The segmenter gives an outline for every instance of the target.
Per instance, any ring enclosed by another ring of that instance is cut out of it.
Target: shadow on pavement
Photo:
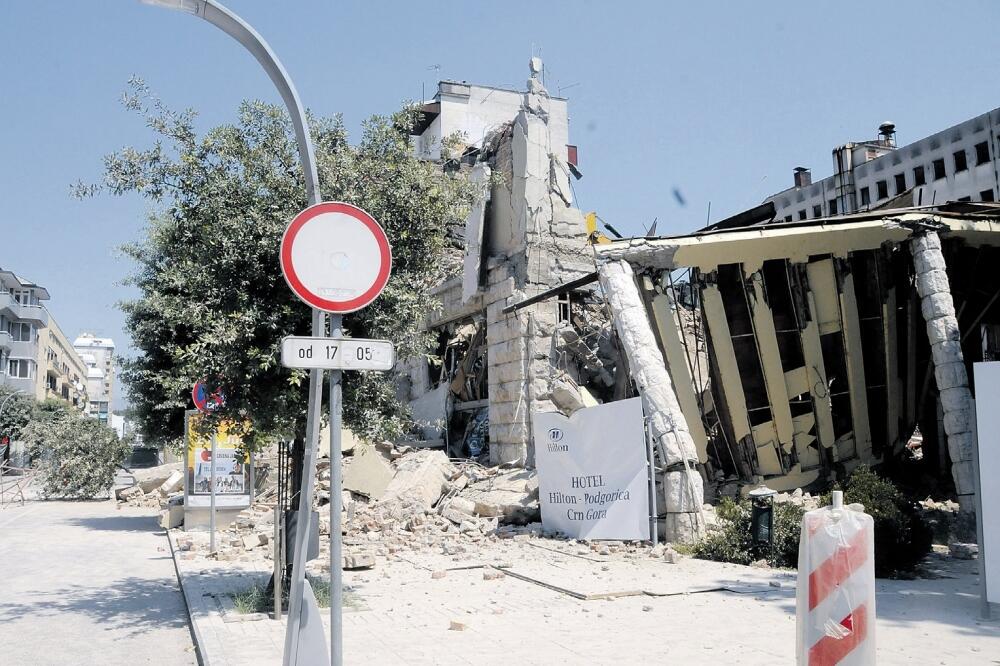
[[[116,515],[112,516],[78,517],[66,519],[65,524],[95,530],[121,532],[156,532],[163,533],[155,515]]]
[[[151,629],[172,628],[184,628],[188,626],[184,602],[176,579],[172,577],[155,579],[128,577],[100,587],[73,586],[67,589],[53,590],[31,594],[31,601],[0,604],[0,625],[7,621],[27,617],[40,617],[76,614],[91,618],[105,628],[124,629],[129,636],[139,635]]]

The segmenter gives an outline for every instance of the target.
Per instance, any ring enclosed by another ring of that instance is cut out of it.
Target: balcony
[[[25,305],[15,301],[12,295],[8,292],[2,292],[0,295],[0,311],[9,312],[12,319],[17,320],[30,321],[41,327],[47,326],[49,321],[49,316],[43,305]]]
[[[0,331],[0,350],[11,350],[13,342],[11,335],[5,331]]]
[[[38,342],[12,341],[10,344],[10,358],[18,358],[29,359],[34,361],[37,357],[38,347],[37,348]]]
[[[16,390],[20,390],[29,396],[34,396],[36,391],[36,379],[32,378],[20,378],[8,376],[4,376],[4,384]]]

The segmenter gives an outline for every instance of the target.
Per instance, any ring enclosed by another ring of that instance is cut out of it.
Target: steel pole
[[[341,523],[342,505],[342,468],[341,463],[342,453],[341,430],[342,406],[342,370],[335,370],[330,373],[330,478],[330,614],[331,640],[331,666],[342,666],[343,660],[342,637],[343,633],[342,602],[342,527]],[[331,337],[338,338],[342,336],[342,315],[331,315],[330,321]]]
[[[211,437],[210,487],[210,553],[216,553],[216,464],[217,442],[216,432],[213,430]]]
[[[310,206],[321,202],[321,196],[313,148],[305,112],[295,87],[279,59],[264,39],[243,19],[215,0],[142,0],[147,3],[190,12],[207,21],[235,39],[250,52],[263,68],[277,89],[289,113],[293,125],[303,169],[306,193]],[[302,471],[303,481],[301,485],[293,563],[293,579],[290,593],[283,662],[286,666],[301,663],[298,655],[300,618],[306,582],[304,573],[314,489],[315,457],[319,442],[319,416],[322,405],[322,370],[311,370],[310,375],[309,402],[307,420],[307,439]],[[325,334],[325,314],[314,309],[312,315],[312,335],[319,338]],[[307,660],[314,655],[305,655]]]

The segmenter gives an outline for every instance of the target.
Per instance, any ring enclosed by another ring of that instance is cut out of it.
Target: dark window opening
[[[791,215],[787,215],[784,219],[785,222],[791,222],[793,219]]]
[[[994,191],[992,189],[988,189],[980,192],[980,197],[981,201],[986,202],[991,202],[995,201]]]
[[[954,153],[953,155],[955,171],[956,173],[961,172],[967,170],[967,162],[965,150],[961,150]]]
[[[805,209],[801,209],[803,210],[798,211],[798,219],[801,220],[806,220],[807,218],[807,213]]]
[[[979,165],[986,163],[990,161],[988,142],[983,142],[976,144],[975,148],[976,154],[976,164]]]
[[[861,201],[861,205],[870,205],[870,191],[867,186],[860,189],[860,193]]]
[[[888,198],[888,190],[887,181],[881,180],[876,182],[877,192],[877,200]]]
[[[933,166],[934,178],[936,180],[944,179],[946,175],[944,159],[940,158],[935,160],[934,159],[932,166]]]
[[[836,215],[838,211],[837,210],[837,199],[830,199],[828,202],[829,215]]]
[[[814,205],[813,208],[813,217],[817,218],[822,217],[822,212],[821,205]]]
[[[957,201],[962,202],[971,202],[971,196],[965,196],[958,198]]]
[[[895,182],[895,191],[896,195],[902,194],[907,189],[906,184],[905,174],[901,173],[894,176]]]
[[[926,181],[925,178],[924,166],[920,166],[913,169],[914,179],[914,187],[924,185]]]
[[[743,278],[741,264],[725,264],[719,266],[717,273],[719,290],[729,324],[732,341],[751,426],[759,425],[772,419],[763,372],[758,351],[750,312],[747,301],[746,286]]]

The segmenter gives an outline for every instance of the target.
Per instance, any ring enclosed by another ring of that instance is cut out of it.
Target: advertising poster
[[[250,458],[242,453],[240,449],[242,442],[238,435],[230,433],[226,423],[220,424],[216,437],[216,459],[213,464],[211,437],[199,435],[196,425],[203,417],[198,411],[188,411],[186,418],[186,439],[187,443],[186,466],[186,502],[188,507],[210,507],[211,485],[214,477],[216,488],[216,507],[245,507],[250,505],[251,473]]]
[[[649,482],[641,398],[635,398],[579,410],[570,418],[558,413],[537,413],[532,415],[542,523],[546,529],[557,530],[571,538],[590,539],[638,540],[650,538]]]

